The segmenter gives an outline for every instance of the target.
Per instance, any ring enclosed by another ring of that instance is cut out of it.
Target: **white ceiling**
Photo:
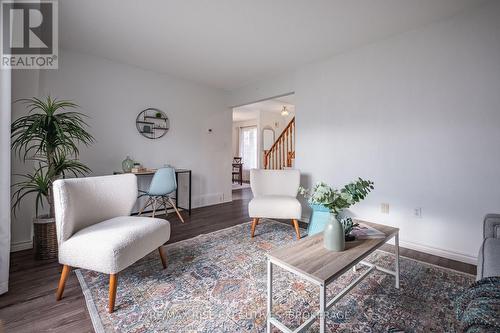
[[[229,0],[152,0],[148,1],[128,0],[59,0],[60,20],[60,40],[62,48],[98,56],[228,90],[232,90],[255,81],[275,76],[307,63],[313,62],[350,49],[451,16],[467,8],[478,5],[482,0],[249,0],[245,1]]]
[[[283,107],[286,106],[290,113],[295,114],[294,98],[294,94],[273,99],[250,104],[239,107],[233,109],[233,121],[244,121],[256,119],[258,116],[259,111],[268,112],[280,113]]]

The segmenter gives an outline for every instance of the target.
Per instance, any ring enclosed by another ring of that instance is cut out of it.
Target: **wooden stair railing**
[[[295,116],[285,128],[273,145],[270,149],[264,152],[264,169],[282,169],[286,167],[292,167],[292,161],[295,157]]]

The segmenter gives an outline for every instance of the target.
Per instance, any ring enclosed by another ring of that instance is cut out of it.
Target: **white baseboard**
[[[232,198],[226,198],[226,196],[222,193],[208,193],[210,194],[206,194],[198,196],[193,197],[193,208],[198,208],[203,207],[210,206],[223,203],[226,202],[230,202]]]
[[[33,247],[33,241],[23,241],[21,242],[11,243],[11,252],[15,252],[25,250],[34,248]]]
[[[414,243],[413,242],[400,240],[399,245],[401,247],[421,252],[441,257],[462,262],[470,264],[477,265],[477,257],[462,253],[448,250],[420,244]],[[389,243],[393,244],[394,242],[391,240]]]

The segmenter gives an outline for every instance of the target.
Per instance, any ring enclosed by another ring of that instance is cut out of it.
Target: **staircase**
[[[288,168],[292,167],[295,156],[295,116],[289,123],[283,131],[270,149],[264,152],[264,169],[281,169]]]

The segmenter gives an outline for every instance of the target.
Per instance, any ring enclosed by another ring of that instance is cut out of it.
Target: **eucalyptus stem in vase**
[[[324,236],[325,247],[330,250],[335,251],[342,251],[345,246],[345,240],[351,238],[350,234],[352,230],[357,224],[353,222],[350,217],[341,217],[342,211],[363,200],[374,187],[374,182],[358,178],[359,179],[346,185],[340,189],[335,189],[323,182],[318,183],[311,189],[300,187],[298,192],[305,197],[311,205],[320,205],[328,209],[330,213],[330,217],[329,221],[325,227]]]

